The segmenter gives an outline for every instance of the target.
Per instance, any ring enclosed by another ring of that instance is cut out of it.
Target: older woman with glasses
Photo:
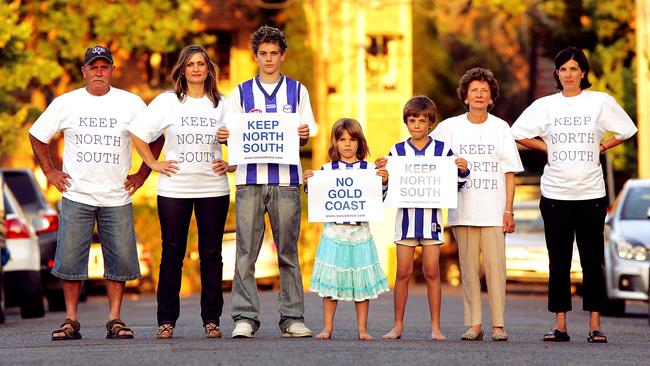
[[[503,120],[489,113],[499,95],[499,86],[491,70],[477,67],[469,70],[461,77],[457,91],[460,100],[466,108],[466,113],[442,121],[431,134],[435,139],[449,142],[453,151],[466,160],[472,172],[458,198],[458,209],[449,210],[448,220],[457,241],[464,296],[464,323],[470,328],[461,336],[461,340],[483,340],[479,265],[482,256],[485,271],[492,326],[491,338],[495,341],[508,341],[508,336],[504,328],[506,271],[505,262],[505,234],[514,232],[515,227],[513,204],[515,187],[514,173],[524,170],[508,124]]]

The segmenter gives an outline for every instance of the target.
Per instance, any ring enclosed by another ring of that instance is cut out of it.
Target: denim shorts
[[[96,222],[103,255],[104,263],[104,278],[115,281],[125,281],[140,278],[139,265],[135,240],[132,205],[130,204],[114,207],[98,207],[88,205],[63,198],[62,203],[60,224],[54,266],[51,272],[54,276],[66,280],[84,280],[88,278],[88,268],[89,252],[93,237],[93,229]]]

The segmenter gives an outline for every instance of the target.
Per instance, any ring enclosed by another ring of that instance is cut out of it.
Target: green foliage
[[[312,48],[309,42],[309,30],[302,4],[298,2],[292,4],[289,8],[285,10],[286,21],[284,24],[284,30],[289,46],[288,53],[286,58],[282,65],[282,72],[304,84],[308,90],[313,90],[313,73],[311,68],[306,66],[313,64],[313,53]]]
[[[31,123],[32,110],[43,106],[32,105],[30,93],[41,93],[47,96],[57,95],[69,89],[69,83],[82,80],[79,70],[86,48],[98,44],[103,44],[111,48],[116,64],[123,62],[133,55],[143,51],[170,52],[180,48],[189,40],[198,41],[209,41],[213,39],[198,36],[199,24],[192,18],[201,0],[179,1],[170,0],[128,1],[100,0],[95,1],[63,0],[20,1],[0,2],[0,19],[4,19],[0,33],[0,134],[0,155],[12,150],[18,133],[24,134],[23,127]]]

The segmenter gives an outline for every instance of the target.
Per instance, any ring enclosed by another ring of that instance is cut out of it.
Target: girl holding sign
[[[370,340],[374,338],[368,333],[367,324],[369,300],[377,298],[379,294],[389,291],[387,279],[379,264],[375,244],[371,236],[367,222],[324,223],[321,239],[316,256],[311,283],[311,292],[317,292],[323,299],[323,329],[315,338],[320,339],[330,339],[333,331],[333,320],[338,300],[354,301],[357,313],[358,339],[363,340]],[[360,124],[355,119],[343,118],[336,121],[332,128],[330,140],[329,155],[331,161],[323,166],[320,170],[354,169],[375,169],[374,165],[363,160],[370,152]],[[386,168],[377,169],[377,175],[381,176],[383,184],[387,184],[388,176]],[[314,175],[312,171],[304,171],[304,183],[307,188],[307,180]]]

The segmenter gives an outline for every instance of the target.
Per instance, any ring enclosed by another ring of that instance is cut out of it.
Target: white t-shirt
[[[561,92],[538,99],[526,109],[512,126],[512,135],[517,140],[541,137],[547,145],[548,155],[540,186],[542,195],[547,198],[562,200],[582,200],[599,198],[605,196],[605,187],[599,157],[599,146],[604,133],[612,132],[618,140],[626,140],[636,133],[637,129],[630,118],[611,96],[601,92],[583,90],[579,95],[572,97],[564,97]]]
[[[462,114],[442,121],[431,134],[434,139],[445,141],[458,156],[467,160],[471,175],[466,182],[458,197],[458,209],[450,209],[448,213],[448,224],[452,226],[460,225],[469,226],[502,226],[506,200],[505,173],[523,171],[523,166],[514,140],[511,134],[509,125],[503,120],[490,114],[485,122],[478,124],[474,124],[467,119],[466,115]]]
[[[141,98],[134,94],[117,88],[111,87],[108,93],[102,96],[93,96],[84,87],[56,97],[30,129],[29,133],[43,143],[48,143],[57,132],[62,131],[64,138],[63,165],[62,170],[69,175],[71,185],[63,195],[67,199],[89,205],[100,207],[113,207],[126,205],[132,201],[125,188],[124,184],[131,165],[131,143],[127,126],[145,106]]]
[[[224,196],[229,194],[228,178],[226,174],[219,175],[212,170],[213,160],[222,159],[221,145],[216,140],[217,128],[225,126],[223,119],[223,113],[226,99],[222,96],[218,105],[215,109],[212,102],[207,96],[200,98],[186,97],[185,101],[181,103],[174,92],[165,92],[156,97],[149,105],[134,121],[129,127],[129,131],[139,138],[148,143],[153,142],[164,130],[165,136],[164,154],[166,160],[178,160],[180,170],[170,177],[163,174],[159,174],[158,194],[165,197],[176,198],[194,198]]]

